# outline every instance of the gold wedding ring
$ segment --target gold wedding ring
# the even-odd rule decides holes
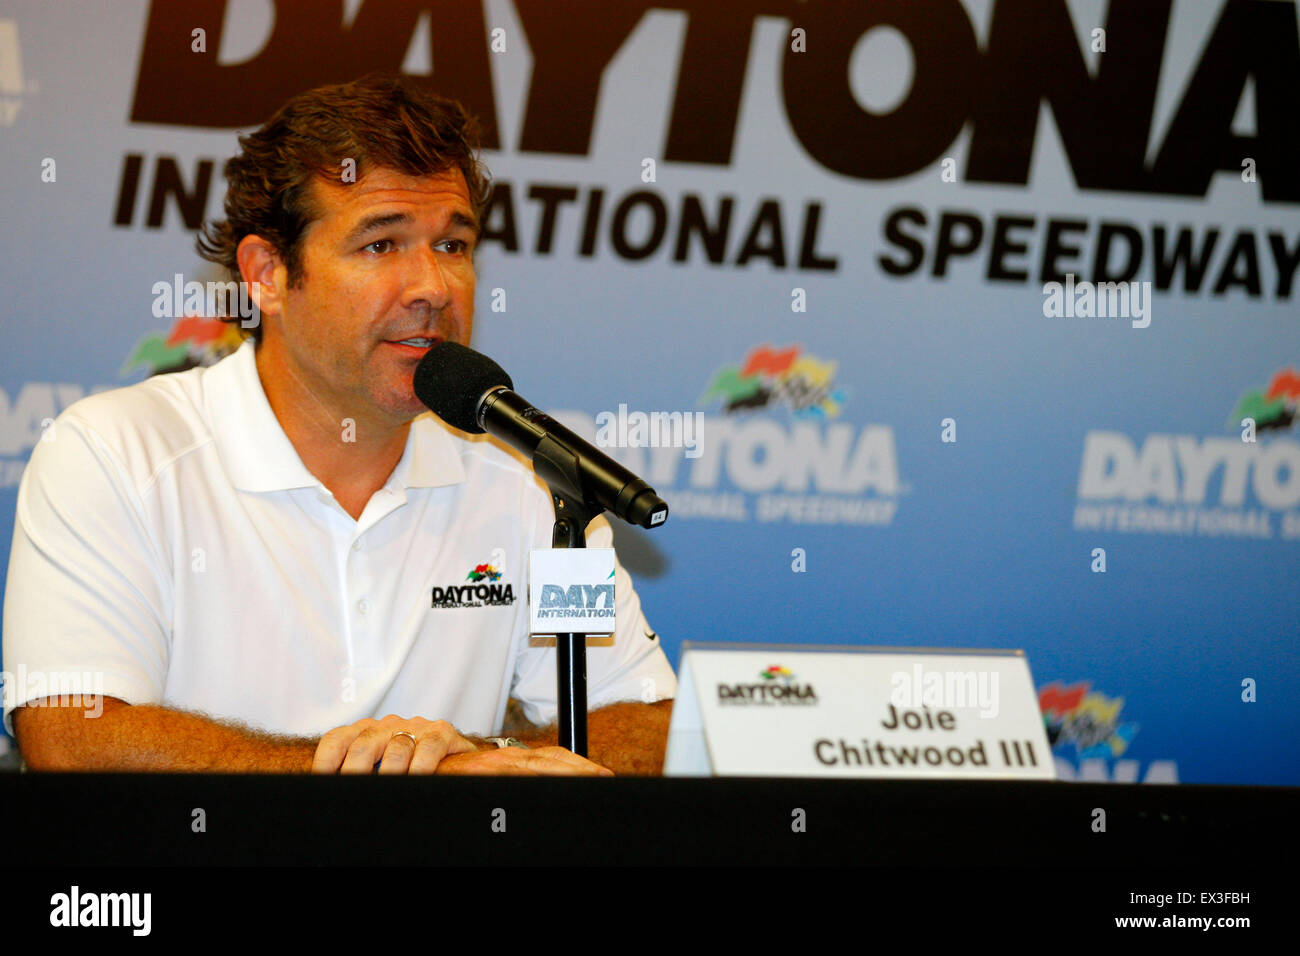
[[[402,730],[393,733],[390,740],[400,736],[404,736],[410,739],[412,743],[413,749],[418,747],[418,740],[414,735],[408,731]]]

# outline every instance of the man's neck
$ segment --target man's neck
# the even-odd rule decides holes
[[[339,504],[357,520],[373,493],[383,486],[401,458],[406,445],[410,423],[378,422],[340,415],[331,409],[328,397],[315,395],[302,377],[275,353],[269,352],[258,343],[255,352],[257,372],[272,411],[307,469],[329,489]]]

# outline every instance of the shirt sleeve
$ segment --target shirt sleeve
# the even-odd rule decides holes
[[[91,426],[64,413],[54,424],[50,437],[37,442],[20,482],[3,612],[4,726],[12,734],[12,711],[35,699],[77,694],[111,696],[133,704],[161,702],[165,688],[170,634],[170,574],[148,527],[143,504],[129,473]]]
[[[677,682],[657,635],[645,618],[631,578],[615,555],[615,586],[616,622],[612,645],[589,642],[587,649],[588,710],[593,711],[603,706],[621,701],[652,702],[675,697]],[[554,646],[532,647],[526,634],[516,662],[512,694],[520,703],[528,720],[536,726],[545,726],[557,721],[556,653]],[[590,548],[608,548],[613,546],[612,530],[604,516],[599,516],[588,526],[587,543]],[[540,546],[549,546],[551,528],[549,515],[539,534]]]

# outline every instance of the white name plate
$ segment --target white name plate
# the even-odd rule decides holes
[[[612,634],[616,631],[615,578],[615,554],[613,548],[537,549],[530,551],[529,596],[530,632],[534,634]]]
[[[696,644],[684,643],[665,763],[665,775],[794,776],[979,779],[1055,779],[1055,770],[1027,661],[1022,651],[824,647],[802,645]]]

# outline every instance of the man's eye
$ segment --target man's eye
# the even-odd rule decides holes
[[[467,241],[458,239],[449,239],[440,244],[454,254],[464,254],[468,249],[469,245]]]
[[[372,252],[377,254],[389,250],[393,245],[392,239],[381,239],[366,245],[362,250]],[[378,247],[386,247],[384,248],[376,248]]]

